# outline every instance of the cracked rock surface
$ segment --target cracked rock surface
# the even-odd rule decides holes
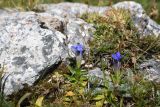
[[[88,31],[88,29],[92,30],[92,26],[91,26],[82,20],[77,18],[78,19],[71,19],[67,20],[58,18],[60,16],[53,16],[47,13],[40,13],[38,14],[34,12],[15,12],[11,14],[6,14],[0,17],[1,22],[0,23],[0,61],[1,67],[4,66],[4,77],[8,79],[5,82],[5,91],[4,89],[5,94],[9,94],[22,88],[24,84],[32,85],[39,77],[47,71],[46,69],[50,67],[55,65],[63,59],[65,59],[68,55],[68,51],[70,46],[77,43],[81,43],[85,45],[85,41],[87,41],[88,37],[92,36]],[[67,22],[63,30],[63,22]],[[62,29],[64,33],[62,33]]]
[[[108,7],[103,7],[89,6],[84,4],[78,3],[68,3],[50,4],[43,4],[38,6],[37,9],[42,10],[45,12],[49,13],[53,15],[58,15],[62,17],[67,17],[69,18],[74,17],[78,17],[85,13],[100,13],[98,14],[103,15],[105,12],[110,10],[110,8],[121,8],[129,10],[135,26],[139,29],[139,33],[140,33],[144,36],[152,35],[159,36],[160,34],[160,25],[158,24],[154,21],[148,16],[147,15],[141,4],[137,3],[133,1],[124,1],[113,5],[114,6]]]
[[[40,13],[30,12],[19,12],[15,10],[11,11],[5,10],[0,9],[0,62],[1,68],[4,67],[4,77],[7,77],[6,81],[3,78],[3,82],[5,81],[5,88],[4,92],[7,96],[13,92],[23,88],[23,84],[33,85],[34,82],[42,75],[46,72],[48,72],[47,69],[57,64],[62,60],[68,57],[68,54],[73,55],[70,49],[71,46],[80,43],[88,47],[87,41],[91,39],[95,30],[92,25],[79,18],[79,16],[86,12],[94,12],[98,13],[102,15],[111,8],[112,7],[102,7],[89,6],[84,4],[76,3],[61,3],[57,4],[43,4],[36,7],[40,10],[44,11]],[[144,35],[149,35],[153,34],[157,36],[160,34],[160,26],[148,17],[145,13],[141,5],[134,2],[121,2],[111,6],[117,8],[125,8],[131,10],[132,18],[135,24],[139,29],[140,33]],[[139,22],[142,22],[142,25],[139,25]]]
[[[145,78],[151,81],[158,83],[160,83],[160,60],[151,59],[146,61],[140,65],[141,72],[145,75]]]

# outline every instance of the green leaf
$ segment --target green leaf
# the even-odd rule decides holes
[[[121,98],[120,103],[120,107],[123,107],[123,98]]]
[[[95,100],[100,100],[105,98],[105,96],[103,95],[97,95],[97,96],[92,99]]]
[[[75,74],[75,70],[70,66],[68,65],[67,67],[72,74],[73,76]]]
[[[96,102],[96,107],[102,107],[103,105],[103,101],[101,100]]]
[[[65,102],[70,102],[72,100],[70,98],[66,97],[64,99]]]

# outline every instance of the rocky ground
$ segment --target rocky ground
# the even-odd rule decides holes
[[[17,10],[13,10],[1,9],[0,12],[0,61],[1,69],[3,69],[3,76],[2,83],[6,85],[4,85],[4,95],[10,95],[17,92],[25,87],[25,85],[30,86],[34,86],[40,79],[44,78],[46,74],[59,70],[63,71],[67,71],[68,68],[63,68],[66,70],[62,70],[63,66],[68,60],[68,58],[72,58],[76,57],[76,56],[71,47],[78,44],[82,44],[84,48],[84,54],[88,55],[91,47],[90,43],[94,38],[94,34],[97,30],[94,25],[94,23],[90,23],[82,17],[85,14],[96,14],[102,17],[109,17],[105,14],[113,9],[120,9],[122,8],[126,10],[130,13],[133,24],[137,30],[138,34],[142,36],[139,38],[150,36],[154,38],[159,37],[160,33],[160,26],[154,21],[147,16],[144,10],[140,4],[131,1],[126,2],[121,2],[114,5],[110,7],[105,7],[89,6],[84,4],[76,3],[70,3],[48,4],[41,4],[35,8],[36,12],[31,11],[27,12],[21,12]],[[160,71],[160,61],[158,57],[154,58],[152,57],[142,61],[138,68],[141,69],[142,73],[146,73],[145,78],[154,82],[159,83]],[[82,64],[83,67],[89,69],[89,75],[98,77],[103,79],[103,70],[98,66],[94,66],[93,63],[89,65],[87,64],[87,60],[83,59]],[[159,56],[158,52],[155,54]],[[95,44],[99,44],[96,41]]]

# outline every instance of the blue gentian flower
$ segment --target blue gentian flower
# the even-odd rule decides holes
[[[120,53],[121,52],[117,52],[114,54],[112,54],[112,58],[118,62],[119,62],[122,57]]]
[[[84,46],[78,43],[77,45],[71,46],[71,48],[75,53],[79,55],[80,54],[81,56],[84,50]]]
[[[121,66],[121,62],[120,61],[122,57],[123,56],[119,53],[121,52],[117,52],[114,54],[112,54],[112,58],[114,59],[113,63],[114,67],[115,70],[119,70]],[[115,61],[116,61],[116,62],[115,63]]]

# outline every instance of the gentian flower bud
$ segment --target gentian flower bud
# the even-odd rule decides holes
[[[71,46],[72,51],[76,54],[76,60],[77,66],[79,69],[81,65],[82,55],[84,51],[84,46],[78,43],[77,45]]]
[[[78,43],[77,45],[71,46],[71,48],[76,54],[77,55],[81,54],[80,55],[82,56],[84,50],[84,46]]]
[[[118,68],[119,70],[121,65],[120,61],[122,58],[122,54],[121,56],[120,52],[116,52],[115,54],[112,54],[112,58],[115,59],[113,60],[117,62],[114,62],[114,67],[117,71]]]
[[[112,54],[112,58],[117,61],[117,62],[121,60],[122,56],[121,56],[120,52],[116,52],[115,54]]]

